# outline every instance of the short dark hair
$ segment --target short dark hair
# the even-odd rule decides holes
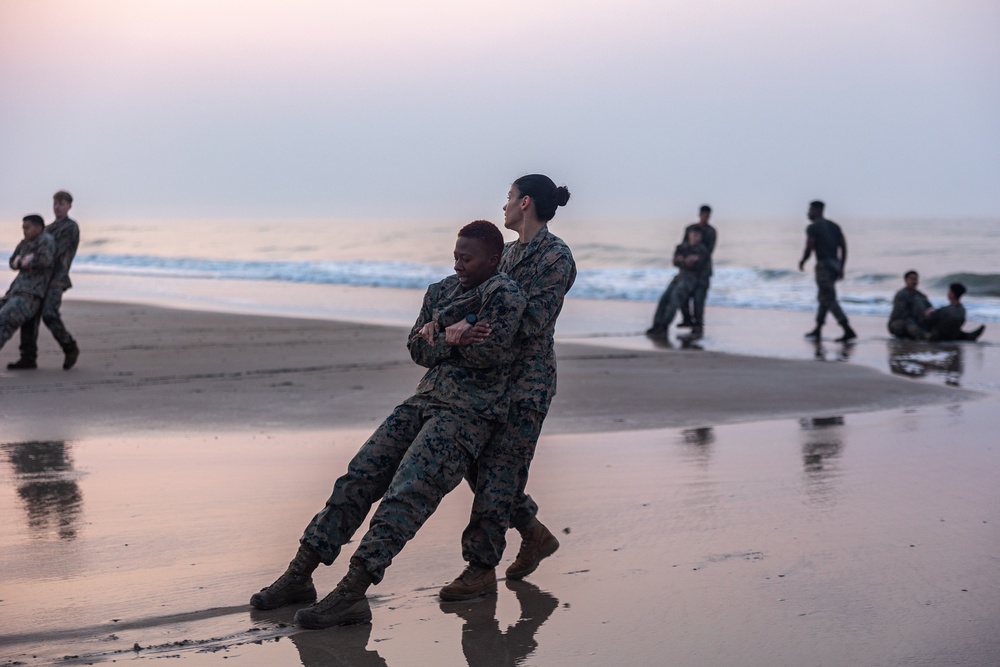
[[[699,210],[699,213],[709,213],[709,215],[712,211],[711,207],[708,205],[702,205]]]
[[[566,205],[570,197],[570,191],[564,186],[557,186],[549,177],[539,174],[530,174],[521,177],[514,181],[513,185],[521,196],[527,196],[531,197],[535,208],[535,212],[539,219],[546,222],[553,218],[558,207]]]
[[[37,214],[30,214],[23,217],[23,221],[25,221],[40,227],[44,228],[45,224],[43,217]]]
[[[810,209],[814,209],[821,213],[825,210],[825,203],[820,200],[815,200],[809,203]]]
[[[72,194],[65,190],[61,190],[56,192],[53,196],[53,200],[58,201],[63,201],[72,204],[73,202],[73,198]]]
[[[904,275],[904,280],[908,279],[911,275],[918,276],[918,272],[915,270],[908,270]]]
[[[502,255],[504,246],[504,239],[502,234],[498,228],[491,222],[484,220],[477,220],[468,224],[461,228],[458,234],[459,237],[469,238],[479,240],[490,254]]]
[[[966,287],[961,283],[953,283],[949,285],[949,290],[953,293],[956,299],[960,299],[967,291]]]

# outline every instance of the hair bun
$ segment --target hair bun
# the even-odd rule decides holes
[[[570,192],[566,186],[558,186],[555,191],[555,199],[557,206],[565,206],[568,202],[570,198]]]

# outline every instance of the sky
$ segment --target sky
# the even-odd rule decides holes
[[[841,215],[880,217],[1000,217],[1000,4],[994,0],[508,0],[369,0],[358,2],[291,0],[0,0],[0,215],[16,218],[35,209],[49,214],[52,192],[63,187],[75,193],[77,215],[106,219],[490,217],[496,221],[510,181],[525,173],[544,172],[572,190],[572,215],[600,219],[690,216],[705,201],[727,218],[802,217],[806,202],[819,197]]]

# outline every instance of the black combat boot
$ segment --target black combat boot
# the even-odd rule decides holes
[[[985,330],[985,325],[981,325],[976,329],[967,333],[963,333],[963,339],[971,341],[977,341]],[[10,368],[10,366],[7,367]]]
[[[311,603],[316,600],[317,594],[311,576],[320,563],[320,557],[313,549],[305,545],[300,545],[298,551],[286,570],[276,581],[251,597],[250,604],[255,608],[261,610],[273,609],[297,603]]]
[[[821,340],[821,326],[816,326],[813,330],[805,334],[804,337],[808,340],[812,340],[817,341]]]
[[[526,526],[517,528],[522,537],[522,542],[515,561],[507,568],[506,575],[508,579],[521,579],[535,571],[543,559],[553,554],[559,547],[559,543],[555,536],[536,518],[532,518]]]
[[[337,626],[371,622],[372,616],[368,600],[365,593],[374,580],[361,563],[352,559],[348,572],[333,591],[322,600],[309,607],[297,611],[294,619],[301,627],[311,629],[321,629]]]
[[[6,367],[10,370],[20,370],[37,369],[37,364],[36,360],[27,358],[22,356],[15,362],[8,363]]]
[[[64,349],[64,356],[63,370],[70,370],[77,362],[79,355],[79,349],[76,343],[74,342]]]
[[[847,342],[857,338],[856,332],[851,328],[849,324],[845,323],[843,326],[843,335],[835,340],[835,342]]]

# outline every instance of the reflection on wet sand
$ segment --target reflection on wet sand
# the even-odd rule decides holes
[[[6,453],[14,471],[18,496],[24,501],[29,529],[42,534],[53,530],[61,539],[71,540],[75,538],[82,507],[82,494],[76,481],[76,474],[67,444],[61,441],[34,441],[30,442],[0,444],[0,448]]]
[[[958,386],[963,372],[962,344],[953,343],[934,343],[892,339],[888,344],[890,371],[895,374],[913,377],[923,377],[929,374],[943,375],[947,384]]]
[[[469,667],[513,667],[521,664],[537,649],[536,632],[558,607],[558,600],[528,581],[506,581],[506,587],[514,593],[521,608],[520,619],[505,632],[501,631],[496,616],[497,596],[493,595],[463,602],[441,602],[440,607],[443,612],[455,614],[463,619],[462,642],[463,652]]]
[[[340,627],[319,631],[304,631],[289,636],[298,651],[303,667],[387,667],[387,663],[377,652],[367,648],[372,630],[371,623]]]
[[[692,460],[700,464],[707,464],[711,458],[712,446],[715,441],[715,435],[713,427],[703,427],[699,428],[685,429],[680,432],[681,440],[685,446],[686,452]]]
[[[843,449],[843,434],[844,416],[809,418],[800,419],[800,425],[803,430],[804,440],[802,447],[803,463],[805,475],[807,497],[813,505],[831,505],[835,498],[836,487],[835,483],[840,476],[838,465]]]
[[[814,359],[821,361],[848,361],[855,349],[855,342],[851,341],[839,343],[835,346],[828,347],[821,339],[814,342]]]

